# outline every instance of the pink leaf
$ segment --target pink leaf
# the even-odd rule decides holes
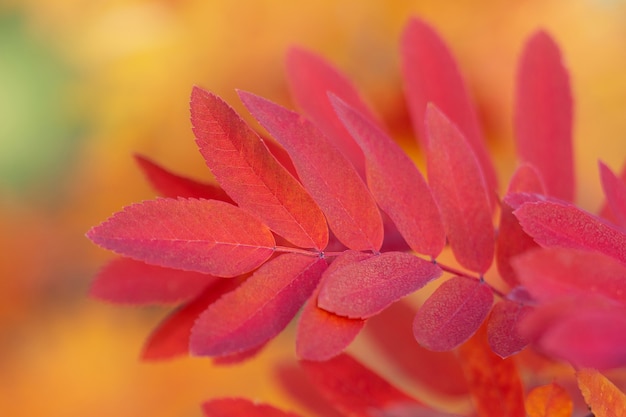
[[[267,260],[274,251],[275,241],[269,229],[245,211],[227,203],[215,200],[173,199],[158,199],[132,205],[115,214],[102,224],[91,229],[87,235],[92,241],[102,247],[123,255],[155,265],[210,274],[223,277],[232,277],[251,271]]]
[[[602,219],[569,204],[552,201],[538,201],[524,204],[514,212],[525,232],[529,234],[540,245],[544,247],[557,247],[588,250],[600,252],[626,263],[626,234],[623,230],[608,223]]]
[[[182,197],[187,198],[195,198],[214,199],[232,203],[230,197],[217,185],[205,183],[201,183],[191,179],[174,174],[141,155],[135,155],[135,160],[154,189],[159,192],[161,196],[172,198]]]
[[[551,37],[543,31],[539,31],[529,39],[521,56],[518,69],[515,114],[515,125],[517,152],[522,161],[529,162],[538,169],[545,181],[548,194],[567,201],[573,201],[575,192],[575,184],[572,139],[572,99],[568,73],[563,64],[559,48]]]
[[[322,212],[300,183],[274,158],[258,135],[245,123],[229,105],[215,95],[195,87],[191,97],[191,118],[196,141],[207,164],[224,190],[244,209],[256,216],[277,233],[297,246],[322,250],[328,242],[328,229]]]
[[[302,182],[325,214],[331,229],[339,240],[348,247],[355,250],[380,250],[383,238],[383,226],[380,214],[373,198],[357,173],[348,161],[343,156],[314,125],[298,114],[252,94],[244,92],[239,92],[241,99],[252,114],[290,154]]]
[[[420,19],[412,18],[403,32],[401,43],[402,70],[406,93],[414,128],[426,149],[430,139],[424,124],[428,103],[434,104],[456,125],[467,139],[469,145],[476,157],[481,170],[485,177],[489,197],[498,190],[497,177],[486,148],[474,106],[454,58],[442,39],[432,28]]]
[[[605,201],[599,212],[599,216],[609,221],[617,224],[618,221],[609,204]],[[621,172],[618,178],[619,178],[622,183],[626,184],[626,162],[622,168]],[[606,195],[606,190],[605,193]]]
[[[206,417],[298,417],[297,414],[283,411],[266,404],[256,403],[247,399],[239,398],[221,398],[211,400],[202,404],[202,408],[203,412]]]
[[[422,259],[410,254],[401,252],[387,252],[359,262],[355,262],[326,275],[318,299],[318,306],[333,313],[350,318],[367,318],[379,313],[395,301],[420,289],[430,281],[440,276],[442,272],[440,268],[431,262]]]
[[[489,313],[493,302],[493,295],[491,289],[481,281],[469,278],[456,276],[445,282],[429,297],[418,311],[413,324],[413,332],[416,339],[422,346],[435,351],[443,351],[450,350],[461,344],[475,333]]]
[[[127,258],[116,258],[100,271],[91,286],[90,295],[100,299],[117,303],[141,304],[178,302],[187,300],[202,292],[204,288],[216,282],[219,278],[204,274],[159,267],[147,264]]]
[[[332,92],[343,99],[357,109],[371,120],[377,119],[361,98],[358,92],[347,77],[320,57],[308,51],[298,48],[291,48],[287,55],[287,75],[291,94],[298,106],[337,147],[346,158],[350,160],[359,173],[364,173],[364,166],[363,153],[336,115],[328,99],[327,93]]]
[[[439,205],[448,239],[455,257],[463,267],[482,274],[487,271],[492,262],[494,253],[494,234],[489,199],[479,165],[463,135],[437,108],[431,105],[426,112],[426,124],[429,140],[427,151],[427,165],[429,181],[434,196]]]
[[[495,304],[489,317],[487,331],[489,344],[494,353],[503,358],[511,356],[517,353],[523,349],[528,345],[529,341],[518,332],[518,324],[532,309],[532,308],[512,300],[505,299]]]
[[[538,246],[533,239],[524,232],[517,219],[513,214],[513,208],[504,200],[501,205],[500,221],[497,239],[496,240],[496,259],[498,271],[505,282],[514,287],[519,284],[516,274],[511,265],[511,259],[520,254]],[[515,172],[508,187],[507,194],[523,192],[544,194],[545,192],[545,187],[539,173],[531,165],[523,164]]]
[[[295,254],[284,254],[263,265],[250,278],[234,291],[225,295],[201,314],[193,328],[190,344],[193,355],[212,356],[223,356],[247,350],[266,342],[274,337],[284,329],[314,290],[326,265],[325,259]]]
[[[601,161],[599,164],[603,189],[607,200],[608,205],[618,224],[625,228],[626,228],[626,182],[622,181],[622,179],[618,177],[604,164]]]
[[[413,162],[391,138],[355,109],[336,96],[331,95],[330,98],[340,119],[360,145],[366,157],[366,175],[369,188],[380,207],[388,214],[410,247],[416,252],[429,255],[434,258],[439,255],[445,244],[445,234],[438,207],[425,180]]]

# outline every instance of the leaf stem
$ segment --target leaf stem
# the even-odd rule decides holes
[[[436,259],[432,259],[432,262],[438,266],[444,271],[455,275],[477,280],[482,282],[486,285],[489,286],[493,293],[497,295],[501,298],[505,298],[505,294],[488,283],[484,279],[482,275],[478,277],[472,275],[460,270],[438,262]]]
[[[300,254],[313,257],[317,257],[321,256],[321,252],[312,250],[307,250],[298,248],[281,246],[275,246],[273,251],[279,252],[283,252]]]

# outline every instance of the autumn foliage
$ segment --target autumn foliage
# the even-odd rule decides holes
[[[514,126],[519,165],[502,195],[470,95],[453,57],[442,38],[425,22],[412,18],[403,33],[400,46],[407,104],[419,144],[425,155],[427,180],[345,76],[312,52],[294,48],[287,54],[287,78],[300,114],[249,92],[239,91],[240,100],[269,136],[263,137],[218,96],[195,86],[191,95],[191,120],[198,147],[217,183],[203,183],[171,173],[143,156],[136,161],[162,197],[128,206],[88,232],[90,240],[122,256],[101,270],[91,289],[94,297],[120,303],[179,303],[179,307],[150,335],[143,354],[145,359],[166,359],[189,353],[227,364],[251,358],[298,316],[295,345],[304,376],[342,416],[449,416],[405,393],[343,351],[363,329],[368,327],[400,365],[410,372],[412,359],[432,368],[430,376],[411,371],[414,378],[442,395],[469,394],[479,416],[570,416],[573,410],[570,394],[555,383],[526,391],[513,356],[527,347],[555,361],[575,367],[584,400],[599,417],[604,409],[626,408],[624,396],[596,371],[626,366],[626,181],[600,162],[600,171],[607,204],[600,215],[576,207],[572,136],[573,104],[569,76],[557,45],[545,31],[529,38],[521,55],[518,70]],[[202,406],[206,416],[296,416],[267,405],[229,398],[212,400]],[[415,312],[403,299],[436,280],[438,285]],[[449,264],[437,259],[448,246],[455,261]],[[501,284],[485,278],[491,267],[498,268]],[[384,345],[383,339],[397,338],[399,346]],[[446,376],[466,381],[445,383]]]

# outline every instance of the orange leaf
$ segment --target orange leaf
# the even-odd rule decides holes
[[[577,372],[578,384],[585,401],[589,406],[595,417],[620,417],[626,415],[626,395],[622,392],[610,381],[606,377],[596,370],[592,369],[582,369]]]
[[[554,383],[537,387],[530,391],[525,402],[526,411],[530,417],[571,417],[573,410],[573,402],[568,392],[564,388]]]

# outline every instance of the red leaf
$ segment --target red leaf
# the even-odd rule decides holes
[[[161,196],[173,198],[181,197],[188,198],[195,198],[214,199],[232,203],[231,199],[219,186],[211,184],[203,183],[184,177],[172,173],[148,159],[140,155],[135,155],[135,160],[152,186]]]
[[[496,257],[497,267],[501,277],[507,283],[512,287],[518,286],[519,282],[515,272],[511,265],[511,259],[537,246],[533,239],[524,232],[513,212],[513,208],[504,200],[501,205],[500,221],[498,235],[496,241]],[[523,164],[515,171],[508,188],[507,194],[523,192],[545,194],[545,187],[539,173],[530,164]]]
[[[413,162],[391,138],[355,109],[337,97],[331,94],[330,98],[340,119],[360,145],[366,157],[366,174],[369,188],[380,207],[388,214],[412,250],[437,258],[445,244],[445,234],[438,207],[425,180]]]
[[[596,251],[600,252],[626,263],[626,234],[623,230],[608,223],[604,220],[569,204],[550,201],[541,201],[524,204],[514,212],[525,232],[529,234],[540,245],[544,247],[558,247]]]
[[[487,343],[486,326],[481,326],[474,336],[461,346],[458,352],[474,402],[477,415],[481,417],[525,417],[524,396],[521,379],[513,358],[502,359],[491,351]]]
[[[199,295],[193,300],[176,309],[166,317],[152,333],[146,342],[143,349],[142,356],[142,360],[163,360],[189,354],[189,340],[191,333],[191,329],[198,317],[206,308],[217,300],[223,295],[235,289],[243,280],[239,278],[233,279],[223,279],[216,282]]]
[[[606,219],[611,222],[615,223],[619,223],[609,204],[606,200],[599,212],[601,217]],[[622,183],[626,184],[626,164],[623,165],[619,178]],[[606,190],[605,193],[606,195]]]
[[[219,398],[206,402],[202,405],[202,409],[206,417],[298,417],[297,414],[283,411],[266,404],[255,403],[247,399],[239,398]]]
[[[426,112],[426,126],[429,138],[429,145],[427,149],[427,165],[429,180],[433,194],[440,207],[445,229],[453,252],[458,262],[467,269],[481,273],[486,272],[492,262],[494,253],[494,236],[490,204],[483,177],[473,152],[460,131],[435,107],[431,105]]]
[[[398,252],[387,252],[359,262],[355,262],[326,275],[318,299],[318,306],[333,313],[350,318],[367,318],[379,313],[395,301],[420,289],[430,281],[440,276],[442,272],[438,266],[408,253]]]
[[[364,183],[349,162],[343,156],[314,125],[301,116],[269,101],[249,93],[239,92],[242,100],[251,113],[290,154],[302,182],[325,214],[331,229],[339,240],[348,247],[355,250],[379,250],[382,244],[384,231],[381,217],[375,202]]]
[[[474,106],[454,58],[442,39],[431,27],[421,20],[413,18],[409,22],[402,35],[401,46],[402,70],[407,98],[414,127],[423,145],[428,149],[429,138],[424,122],[428,103],[434,104],[456,125],[467,139],[469,146],[475,155],[481,170],[485,177],[489,198],[498,190],[497,177],[486,148]]]
[[[367,368],[347,354],[342,354],[325,362],[318,362],[300,361],[311,382],[324,396],[328,401],[347,416],[354,417],[371,417],[376,410],[384,410],[395,405],[418,405],[418,402],[393,386],[374,372]]]
[[[577,371],[578,385],[586,403],[589,405],[595,417],[623,417],[626,413],[626,395],[622,392],[610,381],[603,375],[596,370],[590,369],[582,369]]]
[[[193,328],[190,343],[192,354],[206,356],[223,356],[251,349],[273,338],[284,329],[314,290],[326,265],[324,258],[306,256],[295,254],[284,254],[263,265],[250,278],[234,291],[225,295],[201,314]]]
[[[539,386],[534,388],[529,392],[525,403],[525,407],[529,417],[571,417],[573,410],[573,402],[568,392],[562,387],[554,382],[550,384]]]
[[[328,229],[322,212],[300,183],[274,158],[258,135],[245,123],[229,105],[215,95],[195,87],[191,97],[191,118],[196,141],[207,164],[224,190],[244,209],[256,216],[278,234],[300,247],[322,249],[328,244]]]
[[[327,92],[333,92],[357,109],[371,120],[378,120],[361,98],[358,92],[347,77],[320,57],[308,51],[298,48],[291,48],[287,55],[287,74],[291,95],[298,106],[333,143],[354,166],[359,173],[364,173],[364,164],[363,153],[336,115],[328,99]]]
[[[503,358],[511,356],[519,352],[529,344],[529,340],[520,334],[518,327],[518,323],[523,320],[526,315],[532,311],[531,307],[525,305],[515,301],[506,299],[495,304],[488,319],[487,334],[488,332],[488,342],[493,352]]]
[[[274,239],[269,229],[246,212],[227,203],[215,200],[173,199],[158,199],[132,205],[115,214],[102,224],[91,229],[87,234],[92,241],[102,247],[123,255],[155,265],[204,273],[225,277],[232,277],[251,271],[267,260],[274,251]]]
[[[527,42],[520,60],[518,69],[515,114],[515,125],[517,152],[522,161],[529,162],[538,169],[545,181],[548,194],[567,201],[574,201],[575,185],[572,138],[572,99],[568,72],[564,66],[558,46],[547,33],[540,31],[533,35]]]
[[[193,272],[184,271],[150,265],[127,258],[116,258],[100,271],[91,286],[90,295],[96,298],[117,303],[141,304],[160,303],[171,303],[184,301],[196,296],[205,288],[220,279],[209,275]]]
[[[481,281],[469,278],[456,276],[440,285],[419,309],[413,323],[413,332],[416,339],[421,345],[431,350],[440,351],[450,350],[464,342],[475,333],[489,313],[493,302],[493,295],[491,289]]]
[[[606,165],[599,161],[602,185],[607,201],[608,205],[618,224],[625,228],[626,228],[626,183],[612,172]]]
[[[523,285],[537,301],[551,301],[560,297],[577,296],[582,296],[590,294],[597,294],[613,299],[626,305],[626,266],[612,258],[601,253],[559,248],[551,248],[531,251],[515,259],[513,264]]]

